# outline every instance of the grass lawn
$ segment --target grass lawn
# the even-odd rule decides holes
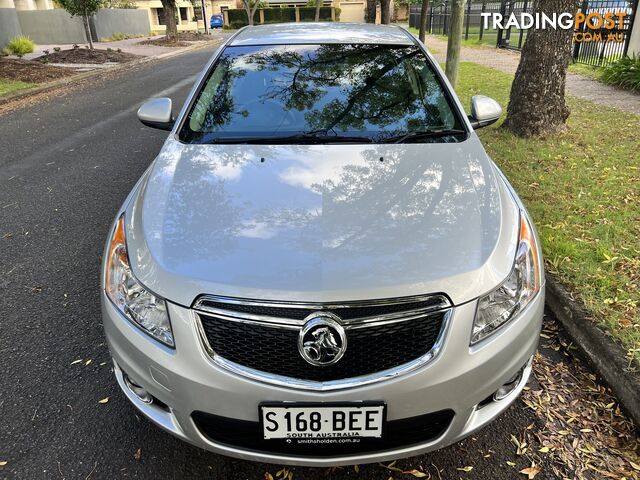
[[[0,96],[3,96],[18,90],[29,88],[35,86],[35,84],[31,83],[16,81],[0,78]]]
[[[598,76],[602,69],[601,67],[594,66],[581,63],[573,63],[569,65],[569,72],[572,73],[580,74],[588,76],[598,81]]]
[[[570,97],[568,101],[571,111],[566,132],[546,139],[520,139],[494,125],[478,132],[489,154],[500,167],[517,190],[534,219],[541,237],[548,271],[553,273],[586,305],[596,322],[622,344],[628,352],[630,366],[637,368],[640,364],[640,164],[638,157],[640,149],[640,116],[635,115]],[[486,94],[498,100],[505,110],[513,77],[497,70],[471,63],[461,63],[457,92],[467,109],[473,94]]]
[[[479,39],[479,27],[469,27],[469,39],[464,38],[466,31],[464,28],[463,31],[462,46],[471,47],[485,46],[496,47],[497,39],[497,31],[495,30],[488,29],[484,31],[482,40]],[[417,36],[420,31],[416,28],[411,27],[407,29],[412,33]],[[518,33],[512,33],[512,40],[517,44]],[[440,39],[446,42],[448,38],[446,35],[435,35]]]

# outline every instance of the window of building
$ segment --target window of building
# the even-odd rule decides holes
[[[188,13],[188,8],[186,7],[180,7],[180,17],[181,21],[186,22],[190,21],[189,20]]]
[[[156,8],[157,24],[158,25],[166,25],[165,19],[164,10],[163,8]]]

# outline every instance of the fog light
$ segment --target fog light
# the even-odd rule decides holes
[[[494,401],[499,401],[507,397],[510,393],[514,391],[519,384],[522,378],[524,367],[522,367],[519,371],[504,384],[494,393],[493,397]]]
[[[138,398],[143,402],[147,404],[151,404],[153,402],[153,398],[144,388],[139,385],[135,383],[125,374],[123,374],[123,378],[126,385],[131,392]]]

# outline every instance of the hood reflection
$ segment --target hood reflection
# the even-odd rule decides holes
[[[142,227],[148,251],[162,270],[215,283],[255,288],[307,290],[378,287],[429,281],[477,269],[486,261],[496,244],[500,227],[500,201],[495,177],[488,160],[469,154],[480,150],[464,145],[477,139],[458,144],[344,145],[263,146],[259,145],[185,145],[169,140],[153,168],[143,194]]]

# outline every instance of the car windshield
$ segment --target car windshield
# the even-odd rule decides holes
[[[466,134],[448,96],[427,58],[416,46],[353,44],[323,44],[319,45],[285,45],[239,46],[226,48],[216,63],[187,115],[179,134],[183,142],[200,144],[217,143],[358,143],[460,141]]]

